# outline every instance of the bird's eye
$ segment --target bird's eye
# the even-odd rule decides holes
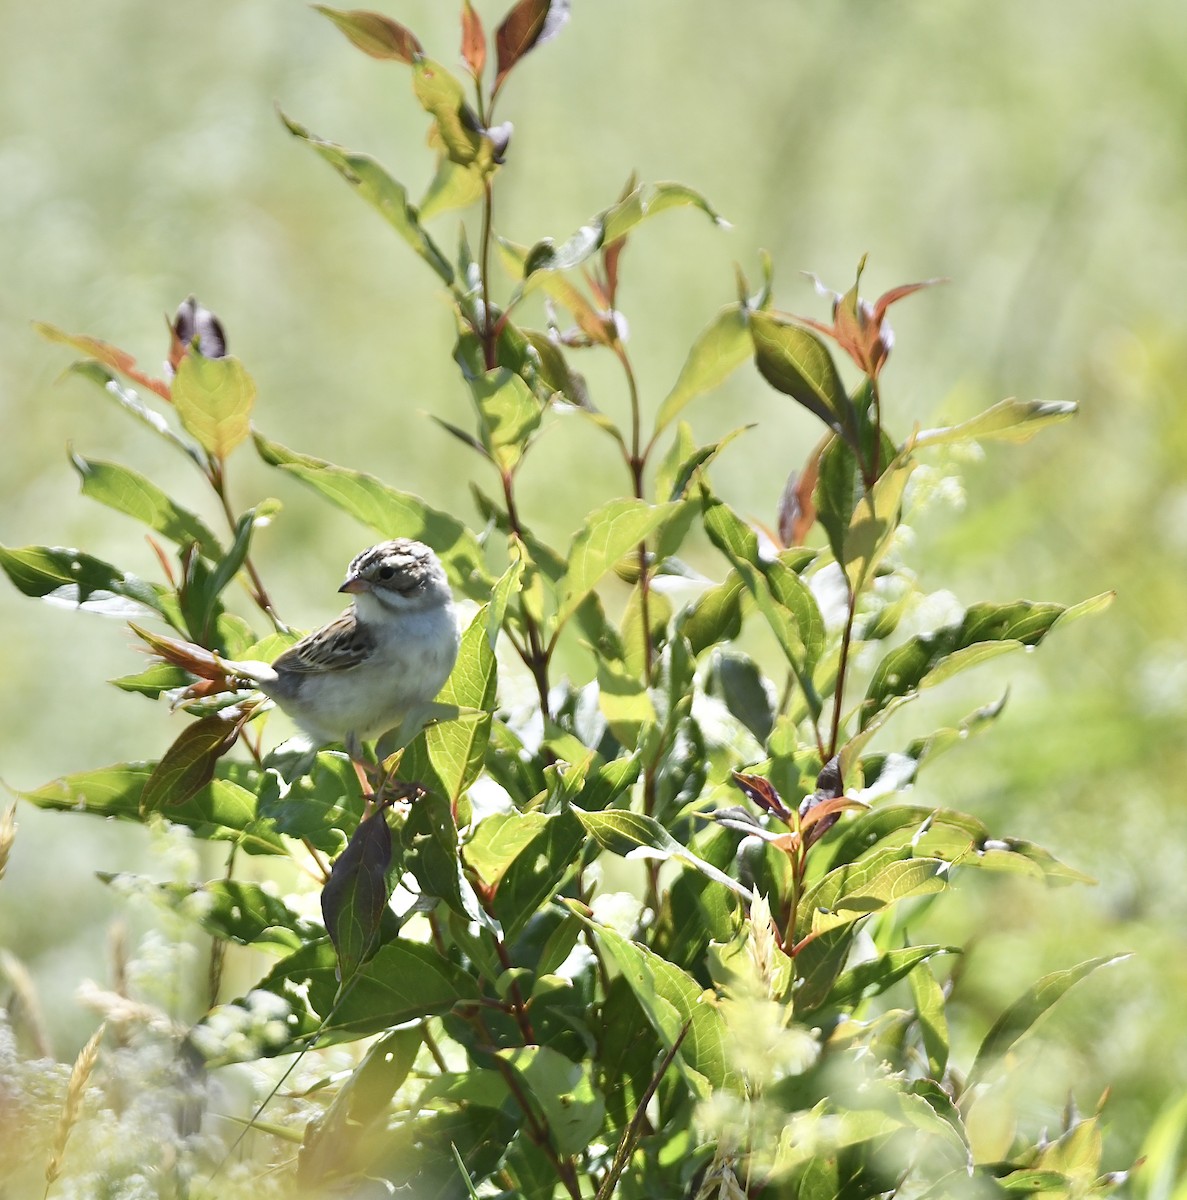
[[[396,573],[394,568],[390,566],[384,566],[378,570],[379,579],[388,580],[392,579]]]

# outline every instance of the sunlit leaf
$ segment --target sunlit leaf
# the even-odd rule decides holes
[[[892,950],[861,962],[844,972],[837,980],[828,998],[829,1005],[857,1005],[863,1000],[885,991],[935,955],[958,953],[957,947],[938,945],[923,945]]]
[[[1034,400],[1026,401],[1011,398],[1001,401],[975,417],[956,425],[921,431],[912,436],[912,444],[918,449],[936,445],[967,441],[999,440],[1017,443],[1024,442],[1045,427],[1070,418],[1077,412],[1077,405],[1071,402]]]
[[[1056,624],[1100,611],[1111,602],[1112,593],[1105,593],[1070,607],[1022,600],[1001,604],[986,602],[971,606],[960,621],[927,634],[919,635],[887,655],[875,670],[860,710],[860,724],[863,729],[894,699],[934,685],[971,666],[1007,651],[1040,644]]]
[[[898,526],[903,494],[915,464],[909,457],[889,465],[870,491],[864,493],[857,503],[844,537],[842,566],[854,591],[859,591],[885,553]]]
[[[679,504],[670,503],[652,506],[638,499],[621,499],[612,501],[593,512],[574,538],[568,561],[568,567],[557,622],[563,624],[617,561],[658,530],[677,513]]]
[[[906,898],[930,894],[944,889],[949,864],[938,858],[911,856],[909,848],[891,848],[854,863],[848,863],[834,869],[804,894],[797,913],[796,940],[801,940],[810,933],[819,934],[858,921],[871,914]]]
[[[605,1112],[605,1103],[594,1086],[591,1075],[592,1063],[580,1063],[547,1046],[526,1046],[500,1051],[500,1055],[523,1080],[540,1108],[560,1154],[574,1155],[586,1148],[600,1129]]]
[[[166,601],[165,589],[143,581],[93,556],[70,548],[34,546],[8,548],[0,546],[0,565],[14,585],[25,595],[122,619],[143,617],[150,612],[169,617],[173,611]]]
[[[423,56],[423,48],[414,34],[404,26],[382,14],[360,10],[338,10],[321,5],[314,5],[315,10],[321,13],[334,23],[355,46],[373,58],[394,60],[410,64]]]
[[[943,1079],[949,1057],[949,1035],[944,992],[927,963],[921,959],[919,964],[911,973],[909,979],[916,1009],[916,1017],[931,1076],[936,1080]]]
[[[482,443],[501,470],[510,471],[517,465],[533,432],[538,428],[543,412],[542,406],[521,377],[503,368],[498,368],[470,380],[470,389],[478,413]]]
[[[655,420],[655,434],[659,433],[671,423],[687,404],[700,395],[720,385],[753,351],[748,327],[749,315],[740,302],[722,309],[694,341],[674,386],[662,403]]]
[[[474,535],[456,518],[430,507],[417,497],[391,488],[371,475],[343,468],[314,457],[297,453],[256,433],[255,442],[262,459],[308,484],[332,502],[386,538],[407,537],[421,540],[430,545],[440,557],[452,584],[474,600],[486,601],[492,582],[485,568],[482,552]]]
[[[206,358],[192,349],[180,363],[172,388],[172,399],[183,426],[215,458],[224,459],[250,435],[250,416],[256,394],[256,385],[240,361],[234,357]]]
[[[752,312],[749,323],[758,370],[772,387],[796,400],[836,432],[852,442],[855,428],[852,407],[828,350],[820,338],[802,326],[765,312]]]
[[[215,779],[204,789],[181,804],[163,809],[161,815],[172,823],[187,826],[199,837],[235,842],[251,853],[284,854],[287,850],[268,822],[257,819],[255,794],[228,779]],[[21,796],[40,808],[72,812],[85,812],[97,816],[142,822],[140,799],[157,763],[122,763],[60,778],[34,790],[21,792]]]
[[[379,213],[446,284],[453,284],[454,274],[452,266],[420,224],[418,211],[408,200],[406,190],[398,183],[372,158],[351,152],[338,145],[321,139],[282,113],[281,117],[289,131],[307,143],[345,179]]]
[[[570,908],[610,956],[627,980],[647,1018],[664,1045],[669,1048],[675,1045],[686,1025],[688,1029],[677,1056],[690,1087],[701,1099],[707,1099],[711,1090],[735,1085],[736,1079],[731,1069],[731,1037],[720,1009],[706,1000],[702,987],[687,973],[641,945],[592,920],[571,902]]]
[[[486,61],[487,49],[485,33],[481,19],[474,9],[470,0],[464,0],[461,19],[462,27],[462,56],[474,77],[479,80],[483,72]]]
[[[439,63],[429,59],[421,59],[413,67],[413,90],[420,104],[434,118],[439,146],[443,147],[450,161],[464,167],[476,163],[489,167],[493,161],[493,150],[489,141],[485,139],[477,116],[467,103],[461,82]]]
[[[1090,959],[1071,968],[1051,973],[1039,980],[1001,1014],[982,1041],[966,1082],[966,1089],[970,1089],[979,1082],[987,1069],[1033,1028],[1059,999],[1076,984],[1101,967],[1124,961],[1129,955],[1110,956],[1106,955]]]
[[[427,221],[444,213],[468,207],[482,198],[484,191],[482,170],[473,164],[462,166],[442,154],[435,174],[421,200],[418,213],[420,221]]]
[[[625,858],[639,858],[660,860],[675,859],[698,871],[748,901],[753,898],[750,891],[738,882],[700,858],[674,838],[652,817],[622,810],[587,812],[575,806],[573,811],[589,834],[606,850]]]
[[[175,502],[165,492],[139,473],[115,463],[87,458],[71,453],[71,462],[81,477],[83,494],[140,521],[180,546],[191,542],[196,543],[203,554],[213,560],[220,558],[222,551],[216,538],[201,519]]]

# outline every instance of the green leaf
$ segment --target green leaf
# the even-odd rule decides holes
[[[939,858],[905,857],[902,850],[891,849],[883,853],[836,868],[805,893],[798,908],[796,926],[796,941],[800,941],[810,933],[816,935],[853,923],[904,899],[933,893],[944,889],[949,864]]]
[[[166,602],[167,594],[164,588],[143,581],[106,562],[77,550],[58,547],[30,546],[9,549],[0,545],[0,566],[15,586],[25,595],[122,619],[143,617],[151,612],[170,618],[172,610]]]
[[[74,363],[68,370],[96,383],[124,409],[163,438],[181,450],[192,461],[203,467],[204,458],[201,449],[181,433],[174,430],[167,419],[160,413],[148,406],[135,391],[125,386],[110,369],[94,360]]]
[[[1056,625],[1101,610],[1111,602],[1112,593],[1105,593],[1071,607],[1023,600],[1002,604],[985,602],[971,606],[960,621],[927,634],[917,636],[885,657],[875,670],[860,709],[860,727],[864,729],[893,700],[941,682],[968,667],[1005,652],[1039,644]]]
[[[492,588],[487,613],[487,637],[492,652],[497,648],[498,633],[504,628],[512,598],[520,592],[524,573],[527,566],[526,550],[516,536],[509,539],[511,561],[507,569]]]
[[[456,1004],[478,1000],[478,986],[466,971],[444,958],[431,946],[397,939],[381,946],[370,960],[359,968],[349,989],[339,990],[333,948],[327,940],[311,943],[279,962],[256,987],[281,997],[289,1004],[288,1035],[282,1043],[231,1049],[232,1054],[257,1056],[291,1052],[316,1034],[320,1046],[388,1032],[395,1026],[448,1012]],[[221,1035],[216,1042],[220,1054],[227,1054]],[[238,1059],[221,1057],[211,1060],[219,1064]],[[194,1041],[203,1044],[199,1033]]]
[[[676,502],[652,506],[639,499],[620,499],[612,501],[591,513],[583,526],[574,537],[568,560],[568,568],[557,618],[558,627],[570,618],[585,598],[617,561],[654,533],[675,516],[680,507]]]
[[[569,17],[569,0],[519,0],[508,13],[497,29],[495,40],[497,72],[494,93],[499,91],[508,73],[529,51],[555,37]]]
[[[298,1161],[298,1182],[302,1188],[321,1189],[323,1185],[333,1184],[340,1175],[342,1163],[358,1163],[359,1150],[367,1143],[375,1124],[384,1121],[393,1097],[410,1074],[423,1041],[422,1027],[395,1029],[379,1038],[368,1050],[363,1060],[337,1092],[328,1106],[306,1126]]]
[[[436,131],[450,161],[464,167],[477,162],[481,154],[485,160],[478,165],[485,167],[493,165],[492,151],[489,139],[484,139],[477,116],[467,103],[461,82],[437,62],[423,57],[413,65],[413,90],[422,107],[434,118]]]
[[[871,490],[863,493],[856,505],[844,537],[842,566],[854,591],[860,590],[883,556],[898,525],[904,490],[916,463],[907,457],[890,464]]]
[[[136,674],[119,677],[110,681],[124,691],[143,694],[157,700],[163,692],[185,687],[192,682],[192,676],[180,668],[163,663],[154,663],[143,671]]]
[[[673,858],[700,872],[749,902],[754,898],[749,889],[699,857],[675,839],[652,817],[623,810],[589,811],[573,806],[572,810],[587,831],[603,849],[625,858],[642,858],[663,861]]]
[[[463,847],[465,862],[480,878],[487,888],[495,890],[514,861],[536,838],[553,818],[541,812],[514,810],[489,814],[475,828],[472,835]]]
[[[523,378],[504,368],[497,368],[469,381],[472,395],[478,411],[482,444],[502,471],[509,472],[514,470],[526,449],[528,441],[540,424],[543,408]]]
[[[814,715],[819,715],[821,705],[811,679],[812,671],[824,647],[824,624],[816,602],[808,587],[791,566],[779,559],[764,559],[760,556],[756,532],[727,506],[706,490],[701,490],[705,528],[710,538],[726,555],[773,631]]]
[[[754,660],[742,652],[717,648],[711,657],[705,684],[707,692],[720,698],[734,717],[750,732],[761,745],[765,745],[773,727],[775,715],[773,694],[769,692],[767,683]]]
[[[708,326],[695,339],[675,384],[662,403],[655,419],[655,436],[665,429],[692,400],[720,385],[752,352],[752,344],[749,332],[749,313],[740,302],[722,308]]]
[[[213,936],[242,945],[279,947],[287,951],[297,950],[307,942],[325,935],[320,926],[298,915],[278,897],[257,884],[230,880],[215,880],[202,884],[167,883],[158,884],[143,880],[179,913],[193,917],[204,930]],[[109,883],[124,881],[128,876],[100,874],[100,878]]]
[[[539,242],[528,251],[521,267],[527,290],[544,283],[547,273],[567,270],[582,264],[602,248],[620,239],[648,218],[675,207],[692,206],[700,209],[717,224],[726,224],[699,192],[680,184],[663,182],[638,185],[614,205],[593,217],[557,248],[549,238]],[[561,292],[553,297],[573,308]]]
[[[524,1046],[497,1052],[523,1080],[539,1106],[558,1151],[564,1155],[575,1155],[587,1147],[601,1128],[606,1105],[595,1088],[591,1077],[592,1063],[576,1062],[548,1046]]]
[[[468,207],[481,199],[484,193],[484,172],[474,163],[464,167],[442,154],[437,169],[419,205],[419,220],[427,221],[444,213]]]
[[[1003,1012],[987,1033],[980,1046],[966,1082],[966,1091],[979,1082],[987,1069],[1035,1026],[1058,1000],[1076,984],[1101,967],[1124,961],[1129,955],[1105,956],[1094,957],[1069,969],[1049,973],[1038,981]]]
[[[927,1059],[931,1078],[941,1080],[946,1069],[949,1055],[949,1036],[944,993],[929,966],[922,960],[910,973],[909,980],[916,1010],[916,1018]]]
[[[584,827],[568,809],[547,815],[547,822],[524,850],[515,857],[505,872],[494,901],[494,915],[503,927],[507,938],[512,938],[532,919],[541,905],[553,897],[563,880],[575,867],[585,840]]]
[[[256,433],[254,441],[263,460],[302,480],[339,507],[386,538],[407,537],[425,541],[437,552],[453,585],[471,598],[484,603],[489,597],[492,582],[485,568],[482,552],[474,535],[456,518],[428,506],[418,497],[390,488],[373,476],[337,466],[314,457],[297,453]]]
[[[321,139],[281,112],[281,117],[289,131],[307,143],[345,179],[396,231],[448,286],[454,284],[454,272],[452,266],[420,224],[418,211],[408,200],[406,189],[387,174],[382,166],[369,156],[353,153],[333,143]]]
[[[827,347],[819,337],[801,326],[766,312],[751,312],[749,323],[757,368],[770,385],[780,392],[790,396],[852,444],[855,437],[855,425],[852,407]]]
[[[697,655],[720,642],[734,640],[740,632],[742,619],[742,598],[747,589],[747,584],[738,572],[732,570],[724,581],[706,591],[678,617],[680,630],[688,640],[693,654]]]
[[[939,954],[954,954],[960,952],[958,947],[939,945],[926,945],[892,950],[861,962],[846,971],[837,979],[828,998],[829,1006],[856,1006],[864,1000],[880,994],[911,973],[921,964]]]
[[[677,1056],[691,1090],[699,1099],[706,1100],[713,1090],[736,1086],[737,1080],[730,1067],[732,1037],[720,1009],[713,1003],[706,1002],[701,985],[687,973],[641,945],[628,940],[609,928],[594,921],[575,902],[565,904],[592,934],[614,961],[628,982],[649,1022],[667,1049],[675,1045],[686,1024],[688,1029]]]
[[[638,746],[645,730],[651,729],[657,723],[657,713],[648,688],[637,672],[630,669],[622,660],[599,654],[596,659],[598,707],[615,739],[625,748],[632,750]]]
[[[181,805],[195,796],[212,781],[217,761],[233,747],[238,737],[241,721],[230,721],[219,715],[211,715],[189,723],[163,756],[147,781],[140,799],[140,811],[143,816],[166,807]]]
[[[999,402],[977,416],[954,426],[925,430],[913,435],[909,444],[916,450],[936,445],[968,441],[999,440],[1020,443],[1028,440],[1043,428],[1070,418],[1077,412],[1077,405],[1071,402],[1031,400],[1025,401],[1011,398]]]
[[[455,664],[439,696],[439,704],[458,706],[462,711],[457,716],[437,721],[421,732],[408,749],[400,763],[398,778],[439,790],[451,804],[456,803],[481,774],[487,746],[497,685],[496,659],[490,643],[486,608],[478,612],[462,636]]]
[[[250,435],[250,416],[256,394],[256,385],[240,361],[234,357],[206,358],[192,349],[178,366],[171,393],[173,402],[183,426],[215,459],[224,459]]]
[[[689,428],[683,421],[679,428],[681,432],[669,452],[657,467],[655,489],[657,500],[683,500],[690,492],[698,473],[710,464],[727,445],[740,435],[752,429],[753,425],[740,426],[716,442],[697,447],[692,441]],[[687,437],[682,435],[687,430]]]
[[[255,794],[229,779],[215,779],[202,790],[182,803],[168,808],[160,814],[171,822],[191,828],[198,837],[235,842],[251,853],[284,854],[288,851],[268,822],[257,819]],[[19,793],[22,797],[40,808],[73,812],[86,812],[96,816],[142,822],[140,799],[157,763],[121,763],[60,778],[33,790]]]
[[[332,21],[357,48],[374,58],[399,61],[410,65],[423,56],[423,48],[414,34],[404,26],[382,14],[359,10],[343,11],[315,4],[314,9]]]
[[[321,894],[321,906],[326,929],[335,948],[338,979],[345,985],[370,954],[378,939],[380,924],[390,896],[388,873],[392,860],[392,838],[384,810],[379,808],[357,826],[346,848],[338,857]]]
[[[176,503],[163,491],[142,475],[118,464],[86,458],[71,452],[71,462],[81,477],[83,494],[142,522],[165,537],[181,546],[196,543],[203,555],[212,560],[220,558],[222,554],[218,541],[201,519]]]

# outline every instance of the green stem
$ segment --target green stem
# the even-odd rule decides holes
[[[483,176],[483,201],[480,246],[481,263],[480,268],[483,312],[481,336],[485,367],[488,371],[494,369],[497,364],[495,329],[491,319],[489,288],[489,264],[493,217],[493,191],[490,176]]]
[[[837,673],[830,736],[826,755],[821,767],[836,755],[840,732],[840,726],[845,684],[852,637],[852,632],[855,620],[857,595],[855,590],[846,577],[848,596],[847,614],[843,634]]]
[[[243,565],[252,585],[249,591],[252,599],[268,618],[278,632],[288,632],[289,628],[279,616],[259,574],[249,554],[244,559]],[[237,520],[229,500],[226,482],[226,460],[219,458],[210,461],[207,477],[220,502],[231,531],[235,530]]]
[[[548,668],[552,646],[545,648],[540,628],[525,606],[521,602],[520,609],[528,641],[527,654],[521,655],[533,676],[537,691],[543,717],[546,723],[550,716]],[[513,475],[505,470],[501,475],[509,528],[515,536],[523,540],[523,530],[519,517],[514,495]]]

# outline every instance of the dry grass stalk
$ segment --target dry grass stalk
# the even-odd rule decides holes
[[[7,950],[0,950],[0,978],[6,981],[11,991],[7,1004],[9,1020],[13,1028],[20,1031],[32,1046],[35,1057],[52,1058],[53,1053],[36,987],[30,974],[20,959]]]
[[[45,1171],[46,1184],[45,1195],[48,1196],[51,1187],[60,1175],[66,1146],[72,1129],[78,1120],[89,1079],[97,1062],[100,1044],[105,1033],[105,1025],[100,1025],[76,1058],[68,1083],[66,1095],[56,1131],[53,1150]]]

